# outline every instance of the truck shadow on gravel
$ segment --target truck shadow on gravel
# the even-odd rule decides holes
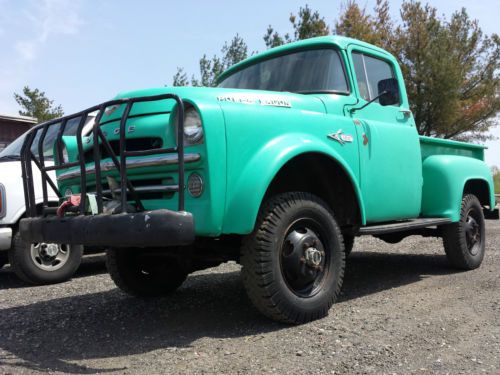
[[[84,258],[81,265],[77,271],[73,276],[73,279],[77,278],[86,277],[99,274],[105,273],[107,272],[105,264],[105,256],[103,255],[93,256],[88,258]],[[5,269],[0,270],[0,291],[5,289],[20,288],[32,287],[32,285],[28,284],[16,277],[12,270],[8,265]]]
[[[124,368],[97,368],[81,364],[87,360],[111,358],[145,353],[163,348],[162,356],[168,362],[169,358],[192,347],[194,341],[205,337],[217,339],[244,337],[250,343],[260,338],[268,332],[294,328],[269,321],[261,316],[252,306],[245,293],[238,272],[193,275],[174,295],[166,298],[145,300],[129,297],[116,289],[56,299],[0,310],[0,366],[14,372],[19,369],[46,371],[47,370],[81,374],[127,370]],[[417,282],[427,276],[451,273],[443,256],[429,255],[404,255],[357,252],[349,258],[341,301],[347,301],[383,290]],[[184,352],[188,359],[194,354],[190,352]],[[95,289],[90,283],[89,289]]]

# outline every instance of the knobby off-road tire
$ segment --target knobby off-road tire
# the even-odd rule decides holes
[[[29,244],[22,239],[19,232],[17,231],[13,235],[12,247],[8,252],[9,263],[17,277],[30,284],[39,285],[59,283],[69,280],[74,274],[80,265],[83,254],[83,246],[77,245],[67,245]],[[56,246],[57,252],[51,254],[51,250],[46,246]]]
[[[242,275],[243,282],[249,297],[258,310],[271,319],[287,323],[299,324],[311,321],[325,316],[339,294],[344,276],[345,260],[343,237],[331,211],[321,199],[308,193],[290,192],[272,197],[264,203],[259,214],[255,231],[244,239],[241,253]]]
[[[346,257],[348,257],[350,254],[352,252],[355,240],[355,237],[351,235],[345,234],[344,236],[343,234],[344,245]]]
[[[143,256],[144,249],[132,249],[127,248],[123,249],[107,249],[106,265],[109,273],[116,286],[128,294],[139,297],[153,297],[167,295],[171,293],[181,286],[187,277],[188,273],[173,260],[151,256]]]
[[[454,267],[465,270],[470,270],[478,268],[481,264],[485,253],[485,223],[483,211],[480,203],[478,199],[475,195],[469,194],[463,197],[459,222],[450,224],[443,227],[443,241],[445,250],[448,260]]]

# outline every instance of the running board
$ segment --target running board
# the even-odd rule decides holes
[[[451,219],[447,218],[421,218],[417,219],[403,221],[393,222],[386,224],[381,224],[371,225],[364,227],[360,227],[358,234],[361,235],[378,235],[399,232],[411,231],[413,230],[442,225],[451,223]]]

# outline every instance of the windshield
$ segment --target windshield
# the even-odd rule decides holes
[[[349,90],[341,61],[338,52],[332,49],[315,49],[317,50],[300,51],[262,61],[242,69],[229,76],[219,83],[219,87],[224,88],[249,89],[276,91],[284,91],[300,93],[329,92],[347,94]]]
[[[29,130],[20,136],[0,152],[0,159],[20,159],[20,152],[25,138]],[[43,143],[43,151],[44,157],[49,159],[53,157],[53,149],[60,123],[56,123],[48,129],[46,136]],[[68,121],[65,128],[63,135],[68,136],[72,136],[76,135],[77,130],[80,118],[78,117]],[[38,130],[32,145],[31,150],[34,155],[38,156],[38,143],[42,129]],[[84,135],[90,131],[89,124],[94,121],[94,115],[90,115],[88,117],[82,133]]]

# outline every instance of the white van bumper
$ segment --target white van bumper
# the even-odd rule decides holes
[[[0,250],[8,250],[11,248],[12,236],[12,229],[7,227],[3,227],[5,228],[0,228]]]

